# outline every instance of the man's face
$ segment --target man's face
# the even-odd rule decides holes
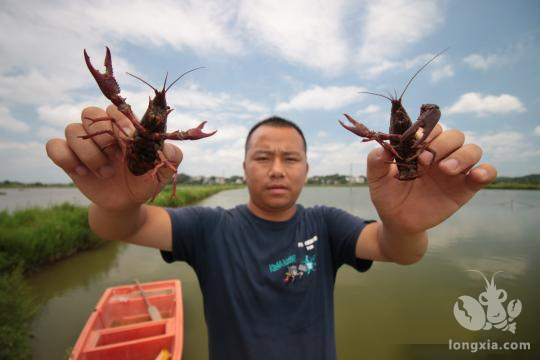
[[[250,196],[250,204],[263,212],[277,213],[289,210],[294,206],[306,180],[308,168],[305,150],[301,136],[294,128],[284,127],[275,127],[262,125],[253,132],[250,139],[244,163],[245,176]]]

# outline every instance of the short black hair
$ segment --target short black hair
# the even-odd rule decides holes
[[[253,132],[261,126],[268,126],[282,128],[292,128],[296,130],[300,135],[302,139],[304,147],[305,152],[307,153],[307,144],[303,133],[299,126],[293,122],[289,120],[276,116],[272,116],[257,123],[251,128],[246,139],[245,146],[245,153],[247,154],[248,149],[248,145]]]

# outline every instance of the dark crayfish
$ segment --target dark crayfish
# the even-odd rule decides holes
[[[339,121],[341,125],[350,131],[363,138],[362,142],[372,141],[376,141],[387,150],[392,153],[398,169],[397,179],[402,180],[414,180],[421,175],[418,169],[418,157],[424,150],[432,153],[434,160],[436,155],[435,151],[429,148],[429,144],[426,140],[440,119],[441,113],[438,105],[432,104],[423,104],[420,110],[420,114],[416,122],[413,124],[402,104],[402,98],[406,90],[413,80],[425,67],[446,50],[444,50],[432,58],[415,73],[406,85],[399,98],[391,95],[387,96],[380,94],[368,92],[361,92],[383,97],[389,100],[392,104],[391,111],[389,134],[369,130],[364,124],[358,122],[347,114],[345,116],[353,126],[345,125],[343,122]],[[421,137],[417,139],[416,134],[420,127],[424,130]]]
[[[166,124],[169,113],[173,111],[167,104],[165,95],[168,90],[181,78],[188,73],[200,68],[190,70],[181,75],[166,88],[167,75],[162,90],[158,90],[142,79],[132,74],[128,74],[140,80],[152,88],[155,93],[155,97],[149,99],[149,105],[141,121],[137,119],[130,106],[120,95],[120,88],[113,75],[113,71],[110,51],[107,46],[105,61],[105,72],[101,73],[92,66],[86,50],[84,50],[85,61],[103,94],[116,106],[118,110],[128,118],[134,126],[135,132],[130,136],[117,124],[113,118],[108,117],[89,119],[93,123],[101,121],[111,121],[112,125],[117,127],[122,136],[117,135],[111,130],[100,131],[81,137],[85,140],[101,134],[108,134],[114,137],[115,141],[109,145],[119,144],[122,150],[124,159],[127,163],[128,168],[133,175],[139,176],[151,171],[152,177],[160,181],[158,171],[161,167],[166,167],[174,171],[172,196],[175,196],[176,184],[176,172],[178,165],[166,159],[162,151],[165,140],[196,140],[213,135],[216,131],[206,134],[202,130],[206,122],[203,122],[195,128],[185,131],[166,132]]]

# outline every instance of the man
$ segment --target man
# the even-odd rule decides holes
[[[143,204],[155,193],[155,184],[144,176],[125,175],[118,149],[108,146],[112,139],[107,133],[85,141],[79,136],[106,129],[111,126],[102,121],[91,127],[88,120],[66,127],[66,139],[53,139],[48,142],[47,151],[51,159],[67,173],[78,187],[92,202],[89,213],[89,224],[101,238],[119,240],[160,249],[166,261],[186,260],[196,271],[203,294],[211,359],[279,359],[284,358],[335,359],[333,306],[333,288],[337,269],[347,263],[360,271],[366,271],[374,260],[411,264],[421,259],[427,248],[426,230],[440,223],[461,207],[479,190],[495,178],[497,172],[490,164],[475,166],[481,157],[481,149],[475,145],[464,145],[464,135],[456,130],[443,131],[438,125],[429,136],[437,157],[426,151],[419,157],[424,175],[413,181],[399,181],[394,178],[396,170],[389,162],[391,155],[381,148],[369,153],[367,175],[371,197],[382,222],[367,222],[338,209],[322,206],[303,208],[296,201],[307,178],[308,169],[305,138],[296,124],[280,118],[270,118],[254,126],[246,139],[244,169],[249,195],[249,203],[229,210],[194,207],[175,209],[164,209]],[[112,105],[105,113],[96,107],[83,110],[82,119],[111,116],[128,129],[130,124]],[[183,155],[175,145],[166,144],[164,151],[169,160],[179,163]],[[173,175],[169,169],[160,169],[160,179],[169,179]]]

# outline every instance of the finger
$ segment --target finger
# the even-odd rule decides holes
[[[65,130],[66,140],[68,145],[81,162],[86,167],[97,176],[107,178],[114,174],[114,168],[109,162],[109,160],[97,145],[95,142],[88,139],[81,138],[81,136],[87,135],[87,134],[82,124],[78,123],[68,124]]]
[[[438,164],[439,168],[444,172],[449,175],[455,175],[461,173],[467,173],[469,169],[473,167],[480,159],[482,155],[482,150],[478,145],[472,144],[465,144],[452,153],[448,155],[445,159]]]
[[[435,157],[433,160],[433,154],[425,150],[420,156],[420,160],[422,164],[427,165],[440,161],[445,158],[451,153],[463,145],[465,138],[463,133],[458,130],[452,129],[439,133],[433,140],[429,145],[429,149],[430,149],[435,153]]]
[[[442,126],[439,124],[437,124],[433,129],[426,139],[425,142],[429,142],[428,143],[432,141],[438,136],[442,133]],[[423,134],[423,130],[421,127],[416,135],[417,140],[419,137],[420,139]]]
[[[102,149],[109,158],[113,159],[118,149],[118,145],[116,137],[114,133],[110,117],[103,109],[96,107],[86,107],[81,114],[81,120],[86,133],[91,134],[101,133],[99,135],[93,136],[90,141],[94,141],[100,149]]]
[[[52,161],[58,166],[64,170],[67,174],[74,175],[84,176],[88,173],[88,169],[84,166],[74,153],[69,147],[66,141],[62,139],[55,138],[48,141],[46,145],[46,150],[47,154]]]
[[[132,134],[134,130],[134,127],[132,123],[123,113],[119,111],[115,105],[109,105],[106,110],[108,116],[112,118],[116,126],[114,126],[114,130],[116,134],[122,133],[125,137],[127,134],[128,136]],[[122,130],[119,129],[124,129]]]
[[[388,175],[391,170],[391,166],[390,162],[394,159],[391,153],[382,148],[378,148],[373,150],[368,154],[367,163],[367,177],[369,182],[375,182],[380,179]]]
[[[165,143],[163,150],[163,152],[168,161],[172,163],[173,167],[175,167],[174,171],[169,167],[164,166],[158,171],[160,179],[164,179],[165,182],[167,182],[171,179],[173,175],[175,175],[180,164],[183,158],[183,154],[179,147],[173,144]]]
[[[483,188],[487,185],[495,180],[497,175],[497,171],[492,165],[488,164],[481,164],[469,172],[465,180],[467,185],[471,190],[475,192]]]

